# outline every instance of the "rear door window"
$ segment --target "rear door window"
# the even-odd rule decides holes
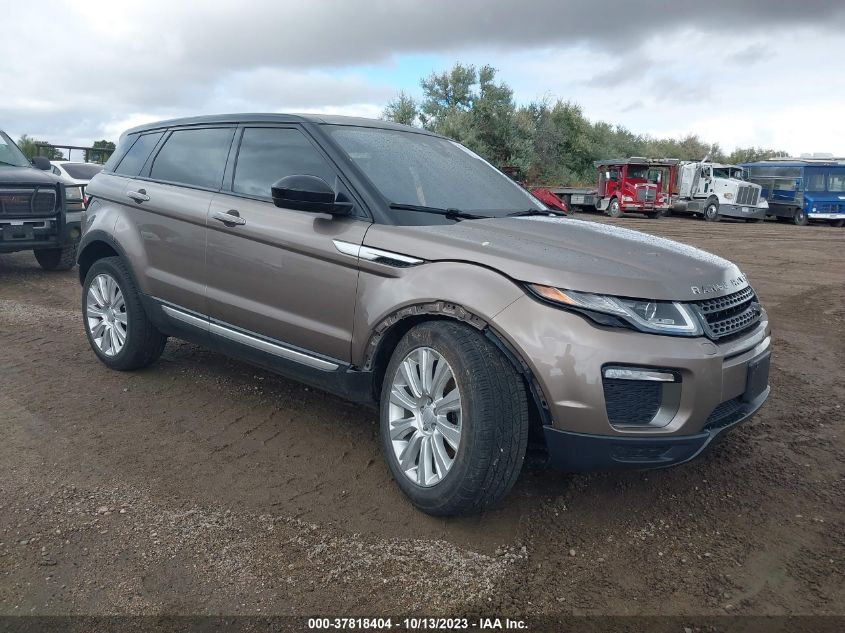
[[[115,174],[122,175],[134,178],[138,175],[153,149],[163,134],[162,132],[156,132],[139,136],[114,170]]]
[[[168,138],[154,160],[150,174],[150,178],[161,181],[215,190],[220,188],[232,139],[234,128],[203,128],[201,129],[176,130]]]
[[[335,172],[331,165],[300,130],[291,128],[246,128],[243,133],[234,173],[233,192],[242,194],[271,199],[271,185],[283,177],[291,175],[310,175],[320,177],[333,187],[335,183]]]

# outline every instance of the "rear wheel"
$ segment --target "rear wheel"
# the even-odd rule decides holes
[[[704,220],[710,222],[718,222],[720,219],[719,208],[719,204],[717,200],[709,200],[703,214]]]
[[[57,248],[43,249],[38,249],[33,251],[35,257],[42,269],[46,270],[55,271],[70,270],[75,265],[76,261],[78,242],[76,241]]]
[[[793,213],[792,221],[795,225],[800,226],[806,226],[809,221],[806,212],[800,208],[796,208]]]
[[[92,265],[86,276],[82,291],[82,304],[83,320],[89,344],[99,359],[110,368],[123,371],[145,367],[159,358],[167,340],[150,322],[142,306],[139,293],[127,268],[119,257],[110,257],[99,260]]]
[[[610,202],[608,208],[606,212],[608,216],[614,218],[618,218],[622,216],[622,212],[617,198],[613,198]]]
[[[526,394],[522,379],[498,349],[479,332],[463,324],[437,321],[417,325],[405,335],[394,351],[386,372],[381,395],[380,428],[381,444],[391,472],[398,486],[418,508],[429,514],[443,516],[481,511],[498,503],[507,495],[518,477],[525,456],[529,424]]]

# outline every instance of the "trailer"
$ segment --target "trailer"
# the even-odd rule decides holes
[[[596,188],[561,187],[551,188],[552,193],[563,199],[570,209],[595,210],[604,212],[611,217],[620,217],[625,213],[641,213],[653,218],[659,218],[667,213],[671,205],[672,184],[676,168],[679,162],[677,159],[653,159],[640,157],[595,161],[598,174],[598,180]]]

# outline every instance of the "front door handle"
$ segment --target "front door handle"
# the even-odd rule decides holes
[[[128,197],[139,203],[149,201],[150,197],[146,193],[145,189],[140,189],[137,191],[128,191],[126,194]]]
[[[216,211],[212,213],[212,217],[228,226],[242,225],[246,224],[246,220],[240,217],[238,210],[230,210],[226,212]]]

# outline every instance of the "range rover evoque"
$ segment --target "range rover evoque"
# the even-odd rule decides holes
[[[717,437],[754,413],[768,396],[770,332],[767,315],[745,277],[733,263],[691,247],[626,229],[558,216],[480,157],[449,139],[414,128],[379,121],[329,116],[240,114],[165,121],[129,129],[103,171],[92,179],[78,261],[85,332],[97,357],[112,369],[132,370],[155,362],[170,335],[208,346],[347,398],[379,406],[381,446],[396,483],[417,507],[436,516],[479,511],[503,499],[518,477],[530,437],[542,444],[551,461],[569,471],[671,466],[697,457]]]

